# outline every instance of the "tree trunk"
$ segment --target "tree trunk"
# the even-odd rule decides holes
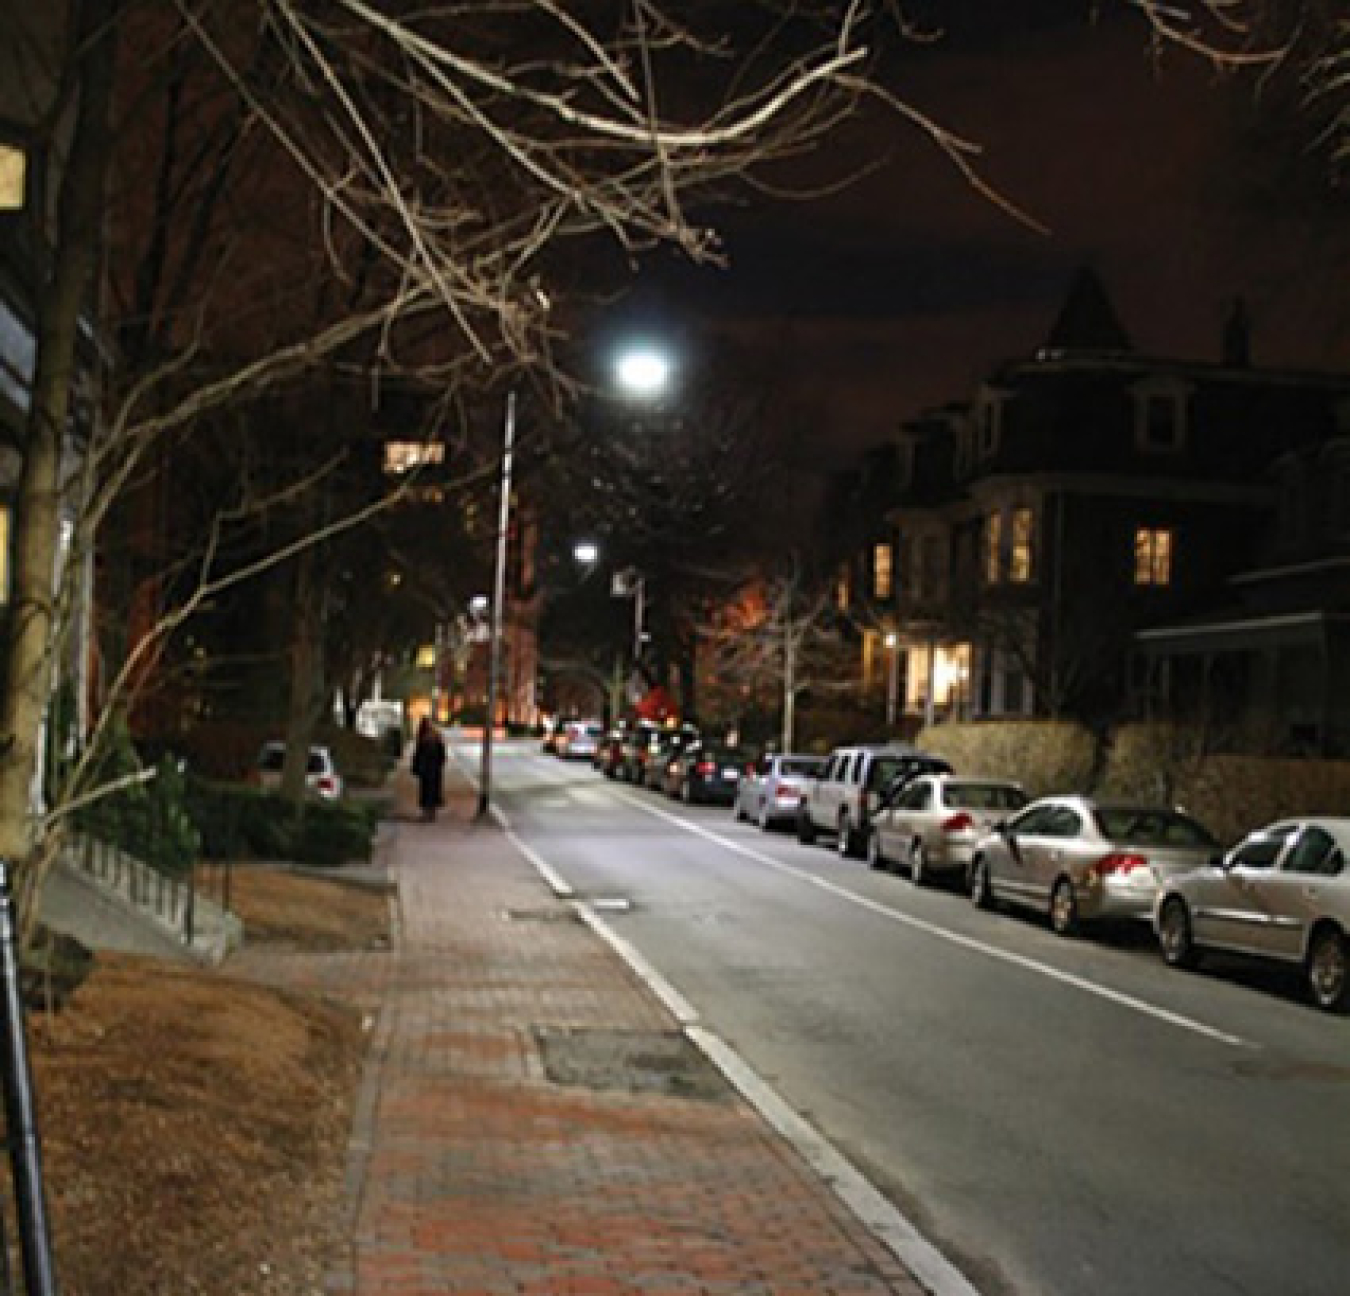
[[[20,935],[27,939],[35,920],[46,856],[36,846],[34,814],[43,726],[52,689],[54,589],[61,516],[61,456],[71,414],[79,323],[96,270],[111,131],[109,119],[118,0],[87,0],[75,6],[76,20],[70,43],[79,90],[71,147],[61,187],[54,264],[38,300],[35,375],[14,507],[14,570],[4,678],[0,684],[0,854],[17,864]]]
[[[319,568],[322,557],[319,547],[311,546],[299,556],[291,658],[290,697],[286,738],[286,754],[281,783],[281,795],[300,805],[305,793],[308,751],[326,694],[324,656],[323,580]]]

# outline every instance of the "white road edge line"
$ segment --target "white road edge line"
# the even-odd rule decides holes
[[[846,900],[892,921],[996,960],[1008,963],[1136,1012],[1234,1048],[1255,1049],[1259,1046],[1245,1039],[1125,993],[1117,991],[1026,956],[1009,951],[899,911],[851,891],[847,888],[764,854],[625,792],[619,794],[630,804],[740,855]]]
[[[977,1289],[837,1150],[786,1103],[728,1043],[698,1023],[698,1011],[630,944],[584,902],[574,901],[574,907],[591,930],[608,944],[673,1014],[684,1033],[780,1137],[784,1138],[860,1223],[892,1251],[931,1296],[981,1296]]]

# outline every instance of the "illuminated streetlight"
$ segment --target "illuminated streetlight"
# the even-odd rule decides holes
[[[618,358],[615,368],[616,379],[622,391],[630,395],[642,398],[654,398],[664,393],[669,385],[674,367],[668,355],[654,348],[645,346],[626,351]]]
[[[573,545],[573,557],[576,562],[589,567],[594,565],[599,560],[600,550],[596,543],[589,541],[580,541]]]

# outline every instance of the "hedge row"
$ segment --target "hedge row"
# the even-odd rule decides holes
[[[1115,798],[1182,805],[1225,841],[1233,842],[1255,827],[1283,817],[1302,815],[1350,815],[1350,761],[1259,757],[1209,751],[1200,730],[1164,723],[1139,723],[1122,726],[1099,740],[1079,724],[1051,721],[986,721],[970,723],[946,723],[923,730],[917,739],[923,747],[945,757],[959,771],[1016,779],[1034,796],[1081,790]]]

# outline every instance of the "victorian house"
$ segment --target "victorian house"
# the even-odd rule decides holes
[[[904,427],[898,441],[894,504],[887,517],[897,543],[888,636],[896,646],[900,710],[914,719],[1071,715],[1101,721],[1131,713],[1196,711],[1279,729],[1321,749],[1344,744],[1348,568],[1350,376],[1260,369],[1252,361],[1248,321],[1240,303],[1234,306],[1213,363],[1148,356],[1135,349],[1096,275],[1082,271],[1043,345],[1033,356],[1000,364],[967,399],[928,413]]]

